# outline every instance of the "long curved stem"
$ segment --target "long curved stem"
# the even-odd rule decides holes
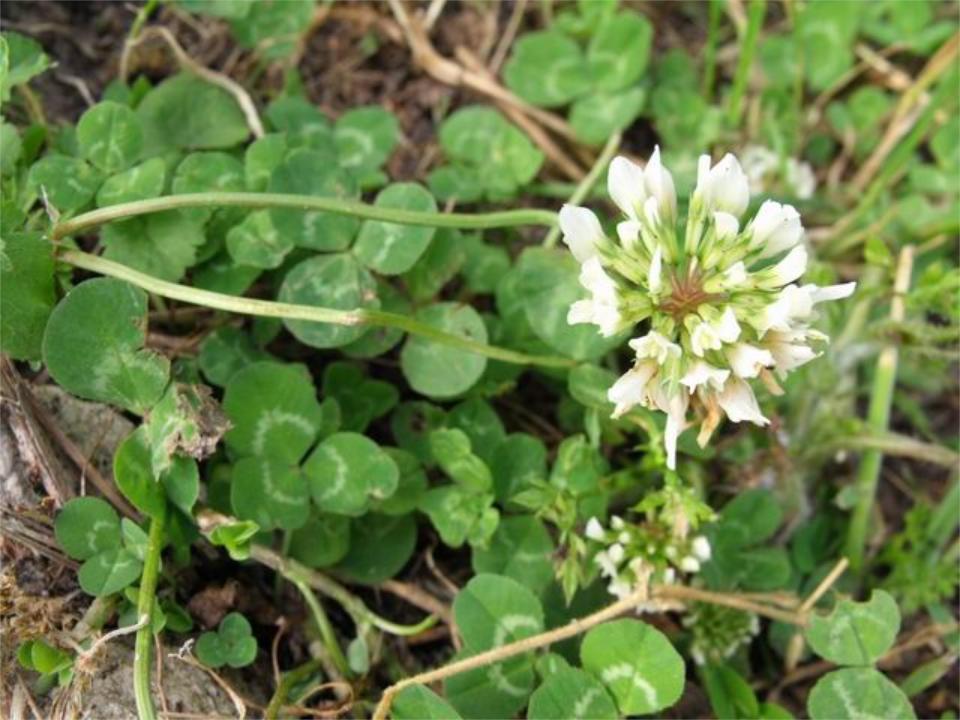
[[[162,509],[151,519],[148,541],[139,590],[137,614],[139,622],[143,624],[137,632],[135,643],[134,668],[134,691],[137,710],[140,720],[156,720],[156,713],[151,693],[151,658],[153,654],[153,613],[166,520],[166,503],[162,503]]]
[[[205,192],[172,195],[114,205],[87,212],[57,224],[51,233],[54,241],[106,223],[142,215],[170,210],[203,207],[241,207],[251,209],[281,208],[308,211],[326,212],[400,224],[463,229],[485,229],[531,225],[551,227],[556,223],[556,214],[552,211],[536,209],[511,210],[478,214],[425,212],[383,207],[340,198],[287,194],[236,192]]]
[[[482,343],[438,329],[407,316],[376,310],[344,310],[269,301],[223,294],[164,281],[107,259],[79,251],[64,249],[58,255],[59,259],[73,266],[126,281],[159,296],[234,313],[261,316],[303,320],[342,325],[365,325],[397,328],[448,346],[514,364],[567,368],[575,366],[577,361],[555,356],[532,355]]]

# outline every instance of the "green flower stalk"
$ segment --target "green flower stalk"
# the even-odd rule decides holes
[[[636,329],[641,322],[650,325],[647,333],[628,342],[634,353],[634,364],[607,392],[616,418],[638,405],[667,413],[665,440],[669,468],[675,469],[677,436],[688,426],[691,409],[701,425],[697,442],[704,447],[724,415],[732,421],[767,425],[750,383],[758,378],[772,393],[782,392],[776,380],[821,354],[812,345],[828,341],[825,335],[811,328],[817,303],[847,297],[855,290],[855,283],[823,287],[796,284],[806,270],[808,258],[799,214],[794,207],[767,200],[749,222],[740,223],[750,201],[748,179],[736,158],[728,153],[714,166],[707,155],[700,157],[697,182],[684,223],[679,222],[673,175],[662,165],[658,147],[644,169],[621,156],[612,161],[608,175],[608,192],[626,218],[617,225],[617,241],[607,237],[592,210],[566,204],[558,215],[564,240],[581,265],[580,282],[591,296],[570,306],[568,323],[595,323],[605,337]]]

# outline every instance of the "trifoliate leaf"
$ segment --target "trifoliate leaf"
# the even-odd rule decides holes
[[[86,560],[102,552],[119,547],[121,541],[119,517],[113,507],[103,500],[90,496],[71,499],[57,515],[54,525],[54,530],[58,543],[69,556],[77,560]]]
[[[330,567],[345,558],[350,546],[350,519],[341,515],[323,514],[309,519],[303,526],[292,533],[289,548],[289,555],[309,567],[318,568]]]
[[[579,669],[565,666],[549,674],[531,696],[527,714],[528,720],[567,720],[571,717],[588,718],[595,720],[615,720],[619,717],[616,706],[604,687],[594,677]]]
[[[169,377],[169,360],[144,348],[147,316],[147,297],[143,291],[122,281],[110,278],[98,278],[83,282],[67,294],[50,315],[43,341],[43,358],[48,370],[55,381],[70,393],[87,399],[110,403],[143,414],[159,399],[166,387]]]
[[[27,83],[34,77],[45,71],[49,67],[50,62],[41,45],[34,40],[19,33],[6,31],[0,35],[0,91],[0,101],[5,102],[10,99],[10,92],[13,87]]]
[[[402,570],[414,552],[417,536],[417,525],[412,514],[392,517],[369,513],[351,523],[349,553],[337,567],[337,571],[354,581],[374,585],[393,577]]]
[[[653,34],[653,27],[646,18],[632,11],[624,10],[606,18],[591,38],[587,51],[587,58],[590,73],[596,88],[602,91],[615,92],[634,84],[642,75],[648,62]]]
[[[234,668],[243,667],[253,662],[257,653],[257,641],[252,635],[250,623],[241,613],[232,612],[224,617],[216,631],[203,633],[198,639],[195,648],[198,659],[209,667],[218,668],[227,665]]]
[[[494,490],[497,498],[502,504],[531,485],[533,481],[546,479],[547,473],[547,448],[538,437],[524,433],[514,433],[507,436],[497,447],[490,465],[494,482]]]
[[[119,591],[128,586],[140,577],[142,570],[142,564],[132,552],[126,549],[118,547],[98,554],[86,561],[79,570],[77,578],[82,589],[88,594],[99,597],[105,596]]]
[[[254,0],[177,0],[177,3],[190,13],[200,14],[229,19],[235,19],[245,17],[254,3]]]
[[[826,660],[841,665],[871,665],[887,652],[895,641],[900,627],[900,614],[895,600],[887,593],[881,590],[874,590],[867,602],[858,602],[842,599],[828,615],[812,614],[804,635],[811,649]]]
[[[556,107],[564,105],[587,91],[590,86],[590,79],[584,56],[578,44],[562,33],[554,30],[546,30],[524,34],[513,46],[511,58],[504,67],[504,80],[511,90],[526,101],[542,107]]]
[[[238,456],[268,457],[294,464],[299,462],[313,443],[325,424],[325,413],[317,399],[313,384],[305,370],[300,367],[271,362],[256,362],[238,371],[230,378],[224,394],[223,408],[234,427],[224,435],[227,447]]]
[[[196,261],[198,250],[206,240],[203,228],[203,218],[192,216],[186,211],[170,210],[106,225],[100,238],[105,248],[104,257],[147,274],[172,282],[177,282]]]
[[[391,716],[396,720],[460,720],[461,717],[448,702],[429,689],[421,685],[413,685],[402,690],[396,697],[391,708]]]
[[[102,180],[102,174],[83,160],[65,155],[51,154],[43,157],[31,167],[28,177],[28,186],[42,196],[44,192],[48,201],[59,213],[71,213],[87,205],[96,192]]]
[[[306,481],[298,467],[282,460],[264,457],[242,458],[233,467],[231,487],[231,503],[236,517],[254,521],[264,530],[279,528],[286,530],[296,529],[304,525],[309,516],[309,493]]]
[[[474,493],[484,493],[492,490],[492,477],[486,464],[472,452],[470,439],[462,430],[443,428],[430,432],[430,446],[433,457],[448,476],[464,488]]]
[[[291,303],[343,310],[372,309],[380,308],[376,292],[376,283],[370,273],[349,254],[333,254],[310,258],[299,263],[286,274],[278,296],[281,302]],[[341,325],[286,319],[284,323],[288,330],[301,342],[314,348],[331,348],[346,345],[359,339],[369,328],[362,325]]]
[[[487,357],[445,345],[421,336],[411,336],[407,340],[401,353],[401,365],[404,375],[413,389],[428,397],[439,398],[455,397],[472,387],[481,376],[487,364]],[[454,303],[439,303],[421,309],[416,316],[418,322],[481,343],[487,343],[487,331],[480,316],[471,306]]]
[[[484,546],[495,531],[499,520],[499,514],[493,506],[493,494],[477,493],[458,485],[431,488],[422,497],[418,508],[427,515],[444,543],[451,547],[459,547],[468,541],[477,546]]]
[[[254,3],[245,15],[231,18],[230,22],[234,37],[242,47],[258,51],[265,60],[275,60],[287,57],[295,50],[301,35],[308,27],[314,12],[314,2],[285,2],[278,0],[268,0]]]
[[[583,668],[603,683],[615,699],[622,715],[650,714],[671,706],[679,700],[683,690],[685,671],[684,660],[660,631],[639,620],[625,619],[605,623],[590,630],[584,638],[580,653]]]
[[[273,133],[257,139],[246,148],[244,159],[245,182],[248,190],[256,192],[261,192],[266,190],[273,172],[283,161],[288,149],[287,136],[283,133]]]
[[[905,694],[880,672],[870,667],[857,667],[836,670],[821,677],[810,692],[807,702],[807,710],[812,720],[860,720],[864,718],[899,718],[908,719],[917,718],[914,710]]]
[[[374,442],[365,436],[351,432],[340,432],[332,435],[320,443],[303,465],[303,471],[309,481],[314,501],[322,511],[338,514],[356,516],[363,514],[372,499],[382,500],[393,494],[398,484],[399,471],[394,460]]]
[[[570,123],[578,138],[588,144],[600,145],[612,135],[627,128],[639,116],[646,99],[646,91],[638,87],[616,92],[591,94],[577,100],[572,107],[570,115]]]
[[[96,167],[106,173],[116,173],[132,165],[140,154],[143,144],[143,134],[138,116],[127,106],[113,101],[105,101],[93,106],[84,113],[78,122],[76,130],[79,149],[83,157]]]
[[[369,379],[357,365],[344,362],[333,362],[325,367],[322,386],[324,396],[335,399],[340,407],[341,419],[340,427],[344,430],[363,433],[372,421],[388,413],[398,403],[399,393],[394,385],[387,382]]]
[[[354,249],[357,258],[369,268],[383,275],[395,275],[411,269],[427,248],[435,233],[435,228],[405,225],[368,220],[361,226]],[[437,212],[437,206],[433,196],[421,186],[415,183],[396,183],[387,187],[378,194],[374,204],[379,207],[430,212]]]
[[[435,464],[430,445],[430,435],[433,430],[444,426],[446,422],[446,414],[442,408],[424,401],[402,402],[391,417],[391,430],[397,444],[402,448],[413,454],[427,467],[431,467]]]
[[[225,387],[234,373],[252,363],[270,359],[270,355],[255,345],[248,334],[235,327],[225,326],[216,329],[207,336],[199,347],[198,364],[207,382],[221,387]]]
[[[443,287],[454,278],[466,261],[466,251],[462,243],[463,236],[459,231],[450,229],[439,229],[425,251],[413,267],[402,276],[412,300],[425,303],[438,295]]]
[[[494,293],[502,277],[508,272],[511,263],[509,254],[504,247],[485,244],[479,235],[468,235],[463,237],[463,245],[466,255],[466,260],[463,266],[463,275],[467,285],[472,292],[479,294],[490,294]]]
[[[542,606],[534,594],[515,580],[502,576],[487,574],[478,574],[472,578],[457,595],[453,604],[453,612],[466,649],[475,653],[504,645],[542,632],[544,623]]]
[[[272,173],[269,185],[270,192],[309,195],[346,199],[355,199],[360,195],[351,175],[341,169],[322,153],[312,149],[298,149],[288,154],[282,163]],[[351,244],[360,224],[359,219],[348,215],[341,215],[325,212],[288,209],[271,209],[271,217],[277,230],[298,246],[326,252],[344,250]]]
[[[474,397],[461,402],[451,410],[448,419],[450,425],[463,431],[469,438],[473,452],[487,463],[491,462],[498,446],[506,438],[506,432],[498,414],[488,402],[478,397]]]
[[[334,135],[340,165],[359,173],[377,169],[387,161],[397,144],[399,137],[399,125],[395,116],[383,108],[374,106],[353,108],[342,115],[335,124]]]
[[[271,219],[271,213],[265,209],[251,213],[239,224],[230,229],[226,237],[226,246],[231,257],[237,264],[266,269],[272,269],[280,266],[287,255],[294,247],[292,239],[276,230]]]
[[[341,351],[350,358],[370,358],[385,354],[402,340],[404,333],[400,328],[379,326],[369,328],[360,338],[346,345],[341,347]],[[377,294],[383,311],[401,315],[411,315],[411,303],[407,298],[386,281],[380,281],[377,285]]]
[[[283,96],[271,102],[267,109],[267,118],[276,130],[285,133],[287,146],[291,149],[302,147],[318,151],[329,164],[337,164],[337,157],[333,134],[333,129],[329,120],[319,109],[305,98],[297,96]]]
[[[55,302],[54,281],[54,266],[51,244],[38,232],[15,232],[4,235],[0,241],[0,350],[19,360],[34,360],[40,358],[44,330]]]
[[[168,150],[189,150],[230,148],[243,142],[249,137],[249,130],[242,112],[233,97],[226,91],[190,73],[181,73],[166,80],[148,93],[138,107],[137,114],[141,122],[144,138],[144,155],[156,156]]]
[[[502,519],[487,549],[474,549],[472,559],[473,568],[476,573],[490,573],[512,578],[539,595],[554,578],[554,569],[551,559],[555,549],[552,539],[541,521],[533,516],[521,515]]]
[[[105,179],[97,192],[96,199],[97,206],[101,207],[157,197],[162,194],[166,179],[166,162],[161,158],[153,158]]]
[[[387,447],[383,448],[394,461],[398,468],[398,483],[396,491],[388,498],[372,501],[371,508],[376,511],[387,515],[396,516],[407,514],[416,510],[428,486],[427,476],[421,464],[415,455],[400,448]]]

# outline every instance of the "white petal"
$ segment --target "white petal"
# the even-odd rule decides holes
[[[569,247],[575,258],[582,263],[597,255],[597,244],[603,239],[603,232],[599,221],[594,213],[586,208],[565,204],[561,209],[559,215],[559,222],[563,235],[563,240]]]
[[[685,417],[689,400],[685,394],[677,393],[670,398],[668,406],[665,411],[667,415],[667,421],[664,436],[668,469],[676,470],[676,458],[677,440],[685,425]]]
[[[729,419],[734,422],[748,421],[762,426],[769,422],[761,413],[752,389],[747,383],[735,377],[731,377],[725,385],[717,400]]]
[[[633,220],[638,220],[647,194],[644,182],[644,171],[641,167],[624,157],[616,157],[610,164],[608,172],[608,192],[611,198],[626,216]]]
[[[812,297],[815,304],[820,302],[831,301],[848,297],[852,295],[856,288],[856,282],[850,282],[848,283],[822,287],[813,286],[814,288]]]
[[[771,276],[770,285],[777,287],[783,286],[793,282],[798,279],[805,273],[807,265],[808,257],[806,249],[801,245],[794,247],[783,259],[770,269]]]
[[[764,202],[750,226],[752,234],[751,241],[751,248],[762,248],[758,258],[773,257],[795,246],[803,236],[803,229],[799,214],[793,206],[779,203],[769,200]]]
[[[661,162],[659,146],[657,145],[644,170],[644,178],[646,189],[649,195],[657,199],[658,208],[661,216],[674,216],[676,212],[676,195],[674,183],[670,173]]]
[[[662,249],[658,245],[651,260],[648,272],[648,288],[650,292],[655,294],[659,292],[662,286]]]
[[[628,344],[635,351],[637,359],[654,358],[658,364],[663,364],[670,357],[679,358],[682,352],[681,347],[656,331],[650,331],[646,336],[630,340]]]
[[[687,556],[680,561],[680,569],[686,572],[693,573],[698,572],[700,568],[700,563],[695,557]]]
[[[733,215],[726,212],[715,212],[713,215],[715,232],[718,240],[725,242],[735,239],[739,231],[739,220]]]
[[[748,180],[736,158],[728,153],[714,167],[709,168],[709,156],[701,156],[698,166],[698,179],[696,191],[708,210],[725,212],[738,217],[743,214],[749,203],[749,189]]]
[[[741,329],[734,312],[728,305],[715,328],[720,339],[725,343],[733,343],[740,337]]]
[[[648,386],[657,369],[656,364],[649,362],[638,364],[619,378],[608,390],[606,398],[615,405],[612,417],[619,417],[636,405],[645,405],[648,394]]]
[[[602,526],[596,517],[591,517],[586,526],[585,533],[587,538],[597,541],[603,541],[605,537],[605,534]]]
[[[617,233],[622,245],[628,248],[635,246],[640,236],[641,224],[638,220],[629,220],[618,223],[617,228]]]
[[[697,357],[703,357],[706,351],[720,349],[722,342],[714,327],[709,323],[701,320],[694,328],[690,336],[691,344],[691,348]]]
[[[609,547],[608,556],[615,565],[619,565],[623,560],[625,556],[625,552],[623,546],[619,543],[615,543]]]
[[[717,368],[703,361],[695,361],[679,382],[689,388],[691,392],[701,385],[709,387],[718,390],[722,389],[723,385],[730,374],[729,370]]]
[[[762,368],[774,365],[774,358],[770,351],[743,343],[739,343],[726,350],[726,356],[734,373],[740,378],[756,378]]]
[[[701,535],[694,538],[692,542],[692,550],[694,554],[700,561],[705,562],[709,560],[711,556],[711,547],[707,538]]]

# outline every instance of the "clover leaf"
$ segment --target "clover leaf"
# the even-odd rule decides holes
[[[285,276],[278,298],[282,302],[309,305],[343,310],[378,309],[380,304],[378,299],[376,282],[370,274],[352,255],[341,253],[309,258],[294,266]],[[284,324],[299,341],[314,348],[331,348],[346,345],[357,340],[367,332],[368,328],[359,324],[349,325],[327,324],[301,320],[284,319]]]
[[[903,691],[876,669],[869,667],[856,667],[836,670],[821,677],[811,690],[807,700],[807,710],[812,720],[856,720],[869,717],[910,719],[916,717],[913,707]]]
[[[169,361],[144,347],[147,316],[147,297],[143,291],[122,281],[110,278],[95,278],[79,284],[65,296],[51,313],[43,339],[43,358],[48,370],[55,381],[71,393],[84,398],[114,404],[143,415],[161,396],[169,380]]]
[[[240,521],[233,521],[217,525],[208,535],[209,540],[215,545],[224,547],[233,560],[242,561],[249,558],[249,545],[260,529],[256,522],[245,520]]]
[[[126,106],[114,101],[104,101],[90,108],[81,116],[76,129],[78,146],[83,157],[96,167],[107,173],[115,173],[125,169],[134,163],[140,154],[143,144],[143,134],[139,119],[133,110]]]
[[[591,675],[579,669],[570,667],[562,667],[554,669],[531,695],[527,714],[528,720],[567,720],[570,716],[571,708],[575,708],[578,717],[587,717],[598,720],[615,720],[619,717],[616,706],[606,689]]]
[[[512,578],[539,594],[550,584],[554,577],[552,558],[555,548],[549,533],[543,523],[537,518],[526,515],[503,518],[500,522],[487,548],[474,548],[472,558],[473,569],[477,573],[492,573]]]
[[[224,438],[228,449],[240,456],[270,457],[297,464],[315,441],[326,422],[324,409],[317,400],[315,388],[308,374],[300,367],[273,362],[255,362],[234,373],[227,384],[223,401],[223,408],[233,425]]]
[[[543,610],[539,600],[527,589],[512,579],[495,575],[481,574],[471,579],[455,598],[453,606],[454,616],[464,642],[464,657],[541,633],[544,626]],[[469,717],[489,716],[512,717],[525,704],[534,685],[533,655],[529,653],[449,679],[445,682],[445,694],[452,705],[463,715]]]
[[[397,144],[400,134],[398,121],[394,115],[380,106],[354,108],[343,114],[336,122],[334,129],[334,137],[340,164],[359,175],[362,184],[365,177],[371,177],[373,173],[387,161]]]
[[[157,472],[152,462],[150,440],[147,426],[141,425],[122,442],[115,453],[113,471],[117,486],[134,507],[146,515],[155,516],[161,513],[167,499],[189,515],[199,495],[199,471],[195,460],[181,455],[171,456],[161,471]]]
[[[603,624],[590,630],[584,638],[581,648],[581,661],[584,669],[603,682],[615,699],[622,715],[637,715],[653,713],[673,705],[681,696],[684,684],[685,670],[683,659],[660,631],[641,621],[626,619]]]
[[[61,213],[71,213],[84,207],[94,196],[103,179],[102,174],[82,159],[58,154],[48,154],[37,161],[30,169],[27,180],[28,186],[39,195],[44,195],[52,206]]]
[[[605,18],[591,38],[587,51],[587,59],[590,74],[597,89],[604,92],[614,92],[622,90],[636,82],[642,75],[649,59],[653,33],[652,25],[646,18],[635,12],[625,10]]]
[[[40,232],[13,232],[0,239],[0,348],[15,359],[28,360],[38,359],[41,355],[44,330],[55,302],[52,247]]]
[[[217,328],[204,339],[199,348],[198,362],[200,369],[208,383],[222,387],[226,386],[233,375],[239,370],[255,362],[269,360],[271,356],[254,343],[249,334],[235,327],[226,326]]]
[[[346,556],[351,544],[351,524],[349,518],[341,515],[321,514],[310,518],[303,526],[293,531],[290,536],[289,555],[306,565],[315,568],[329,567],[339,562]]]
[[[406,225],[367,220],[362,225],[353,251],[359,260],[369,268],[383,275],[395,275],[411,269],[427,248],[435,233],[435,228]],[[375,206],[396,209],[437,212],[436,202],[430,192],[416,183],[393,183],[383,190],[376,196]]]
[[[40,44],[30,38],[15,32],[5,31],[0,36],[0,69],[0,102],[5,102],[10,99],[10,92],[13,87],[27,83],[34,77],[45,71],[50,65],[49,57],[44,53]]]
[[[314,501],[321,510],[332,513],[355,516],[363,514],[372,499],[382,500],[392,495],[398,485],[399,471],[394,460],[374,442],[365,436],[351,432],[338,432],[323,440],[311,454],[303,465],[303,471],[309,482]]]
[[[231,612],[222,619],[217,630],[203,633],[197,640],[195,648],[198,659],[207,666],[215,669],[227,665],[233,668],[239,668],[249,665],[254,661],[258,649],[256,639],[252,636],[250,623],[241,613]]]
[[[278,527],[287,530],[299,528],[307,521],[309,512],[309,493],[306,481],[299,468],[276,458],[256,457],[240,459],[233,467],[231,487],[231,503],[236,517],[255,521],[264,531]]]
[[[106,179],[97,191],[96,204],[101,207],[157,197],[162,194],[166,180],[167,165],[162,158],[152,158],[144,162],[117,173]]]
[[[513,196],[519,187],[531,181],[540,169],[544,156],[521,131],[508,122],[500,113],[490,107],[472,106],[457,111],[444,121],[440,129],[440,143],[448,157],[454,164],[462,166],[475,176],[485,195],[491,199],[505,199]],[[436,195],[445,200],[454,197],[443,191],[451,189],[449,183],[437,181],[437,171],[433,171],[427,181]]]
[[[251,213],[240,223],[231,228],[228,232],[226,238],[227,249],[231,257],[237,264],[266,269],[272,269],[280,266],[294,246],[292,238],[277,231],[274,225],[269,211],[263,210]]]
[[[432,398],[450,398],[461,394],[474,385],[479,379],[487,365],[487,357],[441,344],[422,336],[411,336],[407,340],[401,353],[401,367],[406,378],[415,391]],[[416,316],[418,321],[438,329],[481,343],[487,343],[487,331],[480,316],[471,306],[454,303],[438,303],[421,309]]]
[[[492,476],[486,464],[472,452],[470,438],[461,430],[444,428],[432,431],[430,437],[431,453],[444,472],[462,487],[472,492],[483,493],[492,490]]]
[[[58,514],[54,524],[55,535],[62,548],[71,558],[84,561],[78,573],[80,587],[90,595],[103,596],[119,591],[139,578],[143,566],[133,552],[121,546],[122,539],[120,521],[116,511],[105,501],[91,496],[71,499]]]
[[[417,524],[412,514],[393,517],[369,513],[352,521],[350,528],[350,545],[348,553],[336,567],[336,571],[353,581],[373,585],[383,582],[399,573],[413,555],[417,542]]]
[[[525,100],[541,107],[563,106],[589,89],[590,81],[583,53],[579,45],[561,32],[548,30],[524,34],[514,45],[511,57],[504,69],[504,79],[510,89]]]
[[[332,362],[325,368],[323,378],[323,393],[326,397],[335,399],[340,408],[341,418],[341,429],[362,433],[372,421],[388,413],[398,403],[399,393],[395,386],[389,383],[368,378],[357,365],[345,362]]]
[[[335,159],[312,148],[299,148],[287,154],[282,163],[274,169],[271,175],[268,188],[272,193],[288,193],[347,199],[359,198],[359,191],[352,176],[337,165]],[[271,209],[270,213],[274,227],[298,246],[326,252],[345,250],[353,240],[360,222],[356,217],[311,210],[304,211],[293,209]]]
[[[188,269],[197,262],[199,250],[207,240],[204,228],[205,217],[184,210],[170,210],[106,225],[101,234],[101,240],[105,248],[104,256],[110,259],[145,273],[170,282],[178,282]]]
[[[146,94],[136,110],[143,132],[143,155],[148,156],[159,155],[169,150],[193,150],[230,148],[246,140],[250,133],[242,112],[233,97],[225,90],[189,73],[181,73],[165,80]]]
[[[42,676],[56,676],[57,684],[66,685],[72,677],[74,658],[68,653],[49,644],[44,640],[39,638],[21,643],[17,650],[18,662],[23,668],[37,672]]]
[[[460,720],[461,717],[448,702],[423,685],[413,685],[402,690],[396,697],[391,708],[391,716],[396,720]]]
[[[868,602],[859,602],[842,599],[828,615],[813,614],[805,631],[806,640],[817,654],[829,661],[841,665],[869,665],[877,661],[893,645],[900,627],[900,614],[895,600],[887,593],[881,590],[874,590]]]

